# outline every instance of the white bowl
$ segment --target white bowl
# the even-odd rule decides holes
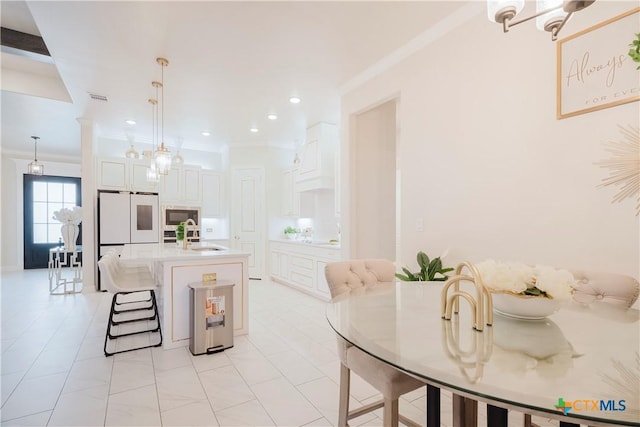
[[[492,297],[494,311],[502,315],[520,319],[535,320],[543,319],[552,314],[560,308],[560,303],[558,300],[541,297],[521,295],[515,295],[507,293],[493,292]]]

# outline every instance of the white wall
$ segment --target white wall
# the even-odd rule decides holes
[[[470,21],[345,95],[342,100],[342,123],[349,123],[353,114],[399,94],[400,100],[398,115],[401,128],[398,144],[401,175],[401,252],[398,262],[415,266],[415,253],[420,250],[436,256],[449,248],[448,265],[462,260],[477,261],[487,258],[549,264],[557,266],[613,271],[638,277],[640,260],[639,245],[639,218],[635,216],[634,200],[612,205],[613,188],[595,188],[607,173],[593,163],[608,157],[603,147],[603,141],[619,138],[618,124],[638,124],[640,103],[635,102],[562,120],[555,119],[556,47],[545,33],[538,32],[533,23],[524,23],[504,35],[499,26],[488,21],[485,13],[478,13]],[[562,33],[566,36],[637,6],[637,2],[597,2],[575,16]],[[354,177],[348,175],[352,154],[348,144],[352,129],[345,129],[342,135],[343,179],[347,180],[342,198],[343,219],[353,220],[349,193],[367,189],[350,187]],[[416,232],[416,222],[424,218],[424,232]],[[354,242],[350,240],[345,249],[348,257]]]
[[[392,100],[356,115],[352,121],[355,132],[353,141],[355,156],[353,164],[354,170],[354,186],[361,190],[352,196],[355,210],[354,215],[357,220],[352,223],[352,232],[354,236],[354,257],[359,258],[378,258],[395,259],[396,255],[396,113],[396,101]]]

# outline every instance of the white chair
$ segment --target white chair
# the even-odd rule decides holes
[[[640,291],[640,285],[638,281],[632,277],[614,273],[577,270],[571,271],[577,282],[573,298],[577,302],[587,305],[595,301],[600,301],[624,309],[631,307],[638,298]]]
[[[340,361],[340,390],[338,427],[346,427],[348,420],[383,407],[383,423],[384,427],[397,426],[399,421],[408,426],[419,426],[415,422],[399,414],[398,409],[398,400],[401,395],[422,387],[426,387],[424,383],[373,357],[353,346],[342,338],[337,336]],[[325,268],[325,274],[332,298],[339,295],[365,292],[383,286],[395,286],[395,267],[390,261],[375,259],[328,263]],[[352,370],[374,387],[383,395],[383,399],[349,412],[350,376]]]
[[[105,338],[104,350],[105,356],[151,347],[157,347],[162,345],[162,335],[155,291],[156,286],[149,271],[142,268],[125,268],[120,264],[118,255],[114,250],[103,256],[98,263],[101,276],[101,283],[105,289],[113,293],[111,306]],[[157,333],[160,341],[154,344],[136,346],[116,351],[108,351],[109,342],[120,338],[147,333]],[[129,324],[136,329],[130,332],[114,333],[113,327]],[[152,322],[152,326],[148,326],[148,322]],[[138,325],[142,325],[141,329]]]

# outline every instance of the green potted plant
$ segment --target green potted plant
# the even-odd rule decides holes
[[[179,246],[184,239],[184,222],[181,222],[177,225],[176,230],[176,242],[177,242]]]
[[[295,239],[300,232],[300,230],[290,226],[289,226],[284,229],[285,238],[286,237],[289,239]]]
[[[404,267],[402,269],[405,274],[396,274],[397,278],[404,281],[444,281],[448,279],[448,277],[445,273],[455,270],[453,269],[455,268],[443,267],[440,257],[437,257],[431,260],[429,258],[422,250],[417,255],[417,262],[421,270],[413,274],[408,268]]]
[[[628,54],[632,59],[635,63],[640,63],[640,33],[635,34],[635,38],[636,37],[629,46],[632,49],[629,49]],[[636,69],[640,71],[640,65],[638,65]]]

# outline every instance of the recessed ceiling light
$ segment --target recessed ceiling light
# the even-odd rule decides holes
[[[258,132],[258,128],[254,127],[251,127],[250,130],[252,133],[256,133]]]
[[[125,123],[129,125],[135,125],[136,123],[136,121],[131,119],[127,119],[126,121],[125,119]]]
[[[290,103],[297,104],[301,102],[301,99],[298,97],[293,96],[295,97],[290,97],[289,100]]]
[[[204,136],[210,136],[211,134],[211,132],[209,131],[203,131],[200,133]]]
[[[268,114],[267,117],[270,120],[275,120],[279,117],[275,114]]]

